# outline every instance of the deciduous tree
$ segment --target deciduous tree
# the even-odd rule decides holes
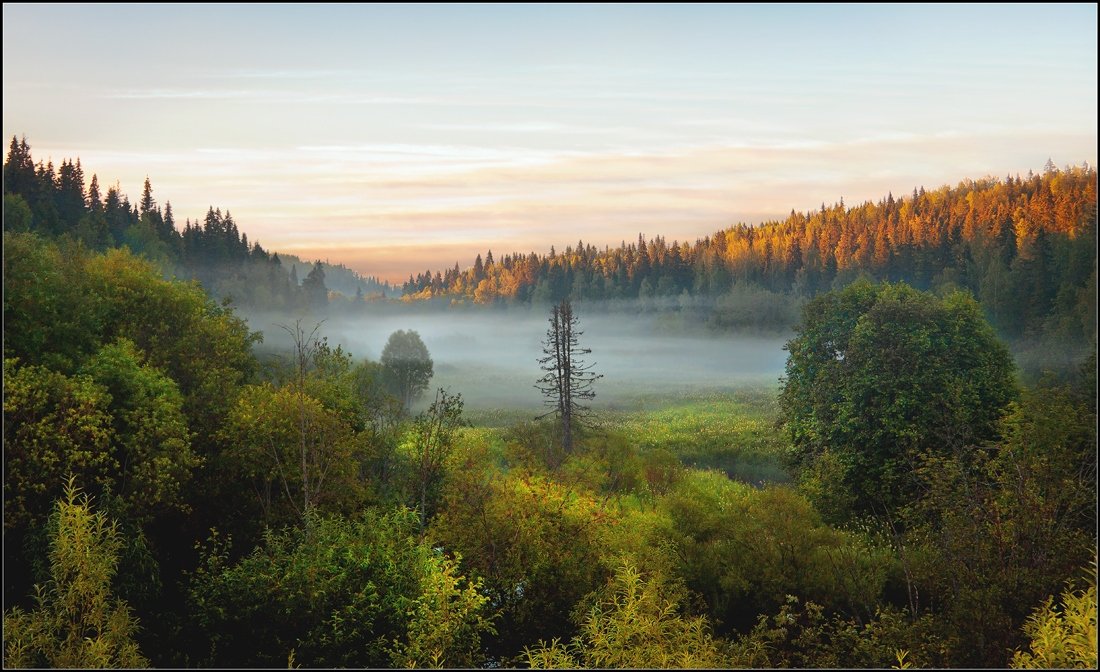
[[[383,382],[393,395],[402,401],[407,412],[413,402],[426,390],[433,373],[433,362],[425,345],[416,331],[397,330],[391,334],[382,352],[381,361],[383,368]]]
[[[911,499],[915,489],[914,466],[916,457],[926,451],[943,452],[996,437],[997,423],[1016,394],[1013,362],[1005,346],[997,339],[973,298],[958,292],[941,299],[900,284],[875,285],[862,280],[841,291],[820,296],[807,304],[798,336],[789,342],[785,385],[780,398],[783,424],[793,444],[797,463],[811,468],[819,457],[830,453],[842,482],[834,484],[853,494],[856,509],[884,511]],[[826,512],[842,516],[846,512]]]
[[[37,608],[29,613],[17,608],[4,615],[4,667],[105,668],[144,668],[150,663],[140,653],[134,638],[138,625],[127,604],[111,596],[111,586],[123,543],[115,524],[103,513],[93,511],[90,502],[70,479],[51,519],[50,578],[44,585],[36,586]]]

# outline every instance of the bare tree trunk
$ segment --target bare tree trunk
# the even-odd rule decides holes
[[[278,325],[290,335],[294,342],[295,350],[295,377],[298,412],[298,438],[300,475],[302,491],[302,508],[301,513],[304,518],[314,504],[314,490],[318,490],[323,474],[315,481],[311,480],[310,467],[310,457],[316,457],[310,454],[308,438],[310,428],[305,408],[305,380],[308,367],[320,345],[317,334],[323,322],[317,323],[307,337],[301,325],[301,320],[297,320],[292,328],[287,325]]]

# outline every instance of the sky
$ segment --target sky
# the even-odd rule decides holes
[[[178,220],[201,218],[211,205],[231,212],[240,229],[267,248],[348,265],[361,273],[398,281],[428,269],[471,265],[476,253],[544,252],[583,240],[601,247],[644,235],[691,241],[740,222],[756,223],[843,200],[849,205],[974,178],[1040,171],[1044,164],[1097,164],[1097,6],[1093,5],[314,5],[3,5],[3,134],[26,137],[35,159],[80,158],[85,171],[137,200],[147,175],[159,204],[169,201]]]

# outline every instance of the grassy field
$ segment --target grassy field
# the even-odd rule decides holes
[[[781,465],[782,438],[775,425],[778,409],[776,401],[777,387],[754,386],[662,397],[652,396],[639,398],[636,408],[608,409],[602,415],[603,426],[626,436],[642,450],[662,447],[673,453],[686,465],[701,468],[716,468],[725,472],[732,478],[751,483],[784,482],[789,479]]]
[[[781,452],[784,444],[776,425],[778,385],[761,385],[757,384],[718,389],[618,396],[612,404],[596,405],[596,431],[614,433],[624,436],[641,451],[663,448],[674,454],[687,466],[721,469],[732,478],[749,483],[784,482],[790,479],[782,466]],[[477,433],[487,438],[499,438],[511,425],[532,419],[535,412],[528,408],[496,408],[472,407],[464,414]]]

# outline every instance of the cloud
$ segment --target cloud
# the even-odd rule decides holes
[[[138,100],[199,101],[216,100],[252,103],[285,104],[366,105],[462,105],[462,101],[429,96],[416,96],[364,93],[331,93],[311,91],[244,89],[146,88],[117,90],[99,94],[100,98],[118,100]]]
[[[232,211],[240,227],[268,249],[306,250],[392,280],[404,279],[410,270],[468,264],[477,252],[540,251],[584,239],[602,247],[642,233],[689,241],[740,221],[757,222],[844,199],[849,206],[922,186],[933,188],[966,178],[1037,170],[1050,155],[1060,164],[1095,159],[1077,155],[1081,146],[1095,146],[1094,135],[1028,129],[1026,135],[1009,127],[991,126],[983,133],[948,130],[936,133],[877,131],[849,139],[781,140],[768,144],[732,143],[671,146],[663,149],[585,151],[454,144],[380,143],[319,144],[260,150],[228,146],[169,152],[70,152],[62,148],[36,148],[36,156],[81,156],[87,172],[123,178],[123,191],[135,199],[145,175],[150,175],[158,202],[170,198],[178,219],[201,217],[210,204]]]

